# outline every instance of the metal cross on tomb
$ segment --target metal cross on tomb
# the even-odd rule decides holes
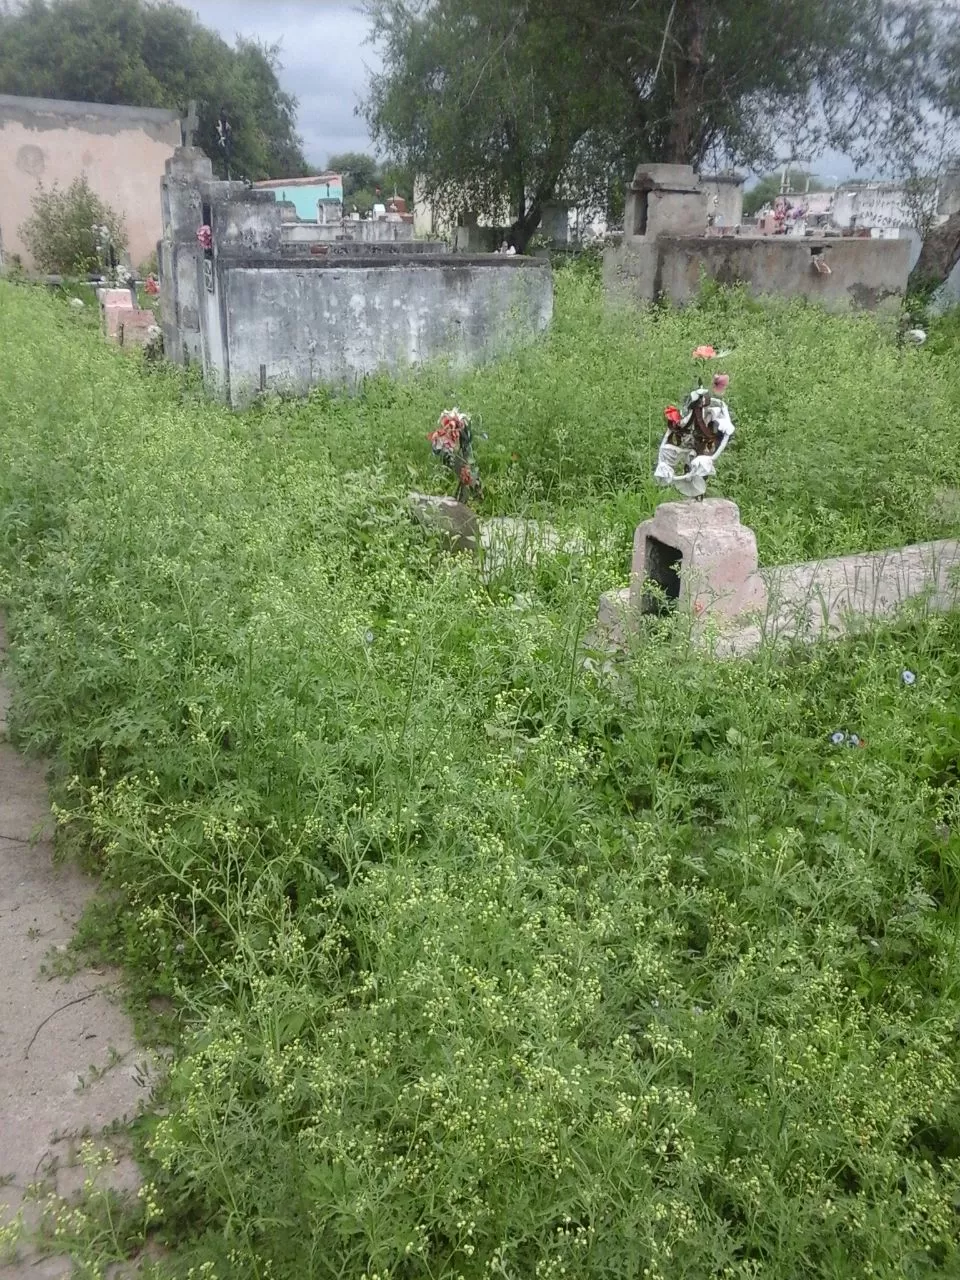
[[[197,103],[191,99],[188,105],[188,113],[181,126],[183,140],[182,145],[186,147],[192,147],[196,145],[196,137],[199,127],[199,119],[197,111]]]

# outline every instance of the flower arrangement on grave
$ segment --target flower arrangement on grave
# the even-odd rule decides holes
[[[213,245],[212,230],[209,225],[204,224],[197,230],[197,239],[202,249],[206,252],[212,251]]]
[[[724,398],[730,379],[726,373],[715,373],[707,389],[707,364],[721,355],[711,346],[699,346],[691,353],[698,366],[697,385],[686,398],[681,408],[671,405],[665,409],[666,430],[659,449],[653,478],[661,485],[674,488],[685,497],[699,499],[704,496],[708,479],[715,474],[715,462],[729,442],[735,428]]]
[[[436,429],[427,436],[434,456],[458,478],[457,501],[462,502],[470,494],[482,498],[482,489],[478,469],[473,455],[471,423],[470,417],[456,408],[441,413]]]

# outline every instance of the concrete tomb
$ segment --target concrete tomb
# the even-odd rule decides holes
[[[419,250],[399,242],[371,244],[340,242],[297,246],[286,239],[283,208],[272,193],[214,179],[210,160],[194,147],[183,147],[170,159],[162,186],[164,236],[159,247],[163,336],[166,355],[179,364],[201,364],[206,386],[233,406],[243,406],[265,390],[302,395],[320,383],[353,386],[366,375],[382,370],[397,372],[435,358],[448,358],[455,367],[468,367],[535,340],[549,325],[554,304],[549,263],[523,257],[469,257]]]
[[[823,237],[781,237],[707,234],[713,196],[688,165],[640,165],[627,195],[622,241],[604,252],[603,266],[604,286],[611,299],[647,304],[663,298],[682,305],[695,299],[705,278],[725,285],[744,284],[756,295],[804,296],[830,309],[897,310],[906,288],[910,262],[910,241]]]

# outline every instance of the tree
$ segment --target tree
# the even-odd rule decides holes
[[[433,0],[411,8],[402,0],[369,0],[368,11],[384,55],[384,70],[373,77],[366,111],[375,138],[423,184],[426,196],[452,216],[472,212],[511,220],[511,239],[521,251],[540,222],[544,203],[555,195],[565,173],[579,156],[584,165],[584,184],[596,177],[595,152],[587,143],[612,101],[608,89],[584,78],[582,54],[564,38],[556,20],[533,5],[518,5],[512,0]]]
[[[167,1],[146,4],[145,0],[30,0],[16,12],[0,12],[0,93],[186,110],[191,99],[200,103],[199,142],[223,172],[225,165],[217,141],[217,121],[224,108],[232,125],[233,171],[253,179],[298,176],[306,171],[295,125],[296,100],[279,89],[279,49],[240,39],[233,49],[215,33],[202,26],[187,10]]]
[[[954,187],[960,185],[960,32],[956,18],[957,0],[948,0],[940,14],[941,45],[939,115],[940,128],[934,135],[934,144],[926,148],[926,168],[935,174],[938,188],[945,180]],[[928,214],[929,204],[921,207],[921,213],[926,216],[921,252],[910,276],[909,291],[916,295],[929,297],[947,280],[960,261],[960,210],[953,211],[939,226]],[[915,173],[916,157],[914,152],[905,161],[908,172]]]
[[[330,155],[327,168],[342,175],[344,179],[344,196],[347,200],[357,192],[367,189],[372,191],[378,184],[379,164],[375,157],[363,153],[351,152]]]
[[[960,261],[960,212],[954,212],[941,224],[932,228],[924,239],[919,257],[910,275],[909,290],[913,294],[930,295],[946,281]]]
[[[560,191],[596,200],[598,191],[639,162],[769,164],[782,146],[810,156],[828,145],[863,155],[923,130],[925,106],[936,93],[938,22],[957,28],[956,5],[945,12],[940,0],[590,0],[538,0],[537,5],[490,0],[367,0],[384,69],[373,80],[366,110],[375,136],[415,170],[434,194],[462,191],[473,206],[491,214],[507,197],[515,209],[515,237],[524,243],[545,202]]]
[[[773,202],[781,192],[783,177],[782,172],[773,172],[765,175],[759,181],[744,197],[743,212],[745,216],[752,217],[763,207]],[[828,189],[817,177],[802,170],[792,169],[789,176],[790,186],[790,193],[803,192],[818,192]]]

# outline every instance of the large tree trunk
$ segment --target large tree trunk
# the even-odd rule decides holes
[[[529,241],[536,232],[542,217],[542,204],[535,199],[518,219],[510,227],[509,240],[515,247],[518,254],[523,254]]]
[[[702,88],[701,79],[704,60],[706,22],[702,4],[695,0],[690,0],[685,23],[679,27],[679,34],[683,47],[683,52],[676,62],[675,71],[676,83],[675,102],[670,115],[670,122],[665,145],[666,152],[663,158],[667,163],[688,164],[694,160],[695,141],[701,125]]]
[[[908,288],[910,292],[923,292],[932,290],[945,282],[960,260],[960,210],[949,216],[946,222],[932,229],[924,240],[918,260],[910,275]]]

